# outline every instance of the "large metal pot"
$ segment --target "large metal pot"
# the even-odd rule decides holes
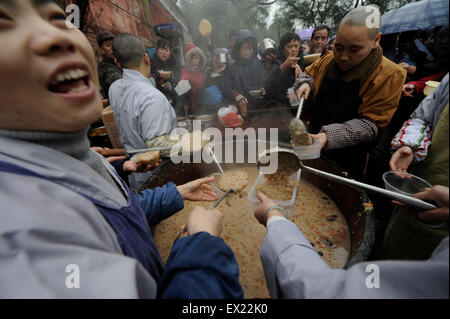
[[[351,232],[351,249],[347,267],[355,263],[366,260],[369,257],[372,245],[375,238],[375,219],[372,205],[365,192],[361,191],[349,186],[331,181],[319,176],[306,172],[302,172],[301,178],[312,184],[328,195],[336,204],[346,218]],[[168,160],[160,164],[146,184],[143,187],[143,189],[161,186],[171,181],[178,185],[199,178],[210,175],[218,171],[217,165],[204,163],[198,164],[175,164]],[[338,167],[332,162],[325,159],[318,159],[316,160],[303,161],[305,165],[345,177],[349,177],[348,174]],[[252,164],[256,166],[256,162],[249,161],[247,149],[248,141],[245,141],[244,153],[245,165]],[[218,144],[222,147],[223,155],[227,144],[233,143],[235,159],[237,151],[236,141]],[[242,164],[227,164],[225,163],[221,165],[224,169],[233,168]],[[290,145],[278,144],[283,147],[290,147]]]

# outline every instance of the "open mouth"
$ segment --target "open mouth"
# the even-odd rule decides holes
[[[57,73],[52,80],[48,88],[51,92],[59,94],[70,94],[79,93],[88,90],[90,85],[89,76],[87,71],[83,69],[79,68],[74,68]]]

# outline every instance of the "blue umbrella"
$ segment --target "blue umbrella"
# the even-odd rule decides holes
[[[296,31],[296,34],[303,40],[310,40],[310,39],[315,28],[307,28],[309,29],[305,29]]]
[[[437,26],[447,25],[449,21],[449,4],[448,0],[424,0],[422,1],[414,2],[397,9],[389,11],[382,16],[382,21],[381,32],[384,34],[389,34],[417,30],[430,30]]]

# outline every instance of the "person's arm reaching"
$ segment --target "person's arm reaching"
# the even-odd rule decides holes
[[[134,195],[139,205],[145,213],[150,226],[158,225],[158,223],[184,208],[184,201],[175,184],[170,182],[162,187],[158,187],[153,189],[147,189],[140,193]]]
[[[207,178],[198,179],[182,185],[178,186],[171,182],[165,185],[161,188],[147,189],[140,193],[135,195],[139,205],[145,213],[150,226],[158,225],[158,223],[184,208],[184,200],[199,201],[213,201],[217,200],[217,197],[213,191],[209,183],[213,181],[215,177],[205,177]]]
[[[188,219],[188,224],[184,228],[189,236],[181,239],[176,240],[166,264],[159,294],[161,298],[175,299],[179,298],[186,299],[243,299],[243,292],[239,280],[239,269],[233,252],[219,236],[221,232],[223,215],[216,209],[208,211],[198,205]]]
[[[449,254],[447,238],[441,243],[429,260],[425,261],[387,261],[358,263],[347,270],[337,269],[331,269],[317,254],[295,224],[278,215],[272,217],[269,211],[268,218],[268,230],[262,246],[260,254],[269,291],[272,298],[404,298],[448,298],[448,271],[449,267],[448,258]],[[260,222],[264,220],[263,216],[266,209],[273,205],[273,201],[264,196],[258,195],[262,203],[255,211],[255,216]],[[448,188],[447,190],[447,205],[448,203]]]

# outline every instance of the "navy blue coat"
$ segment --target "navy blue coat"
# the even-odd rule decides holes
[[[257,42],[255,37],[247,30],[242,30],[237,33],[236,43],[232,51],[232,55],[234,59],[229,65],[224,73],[223,93],[226,98],[234,101],[236,96],[240,94],[246,97],[249,102],[249,107],[255,107],[259,102],[249,95],[249,91],[265,88],[265,80],[264,70],[257,56]],[[253,48],[253,56],[247,60],[241,59],[239,55],[240,49],[244,43],[249,40],[252,42]]]

